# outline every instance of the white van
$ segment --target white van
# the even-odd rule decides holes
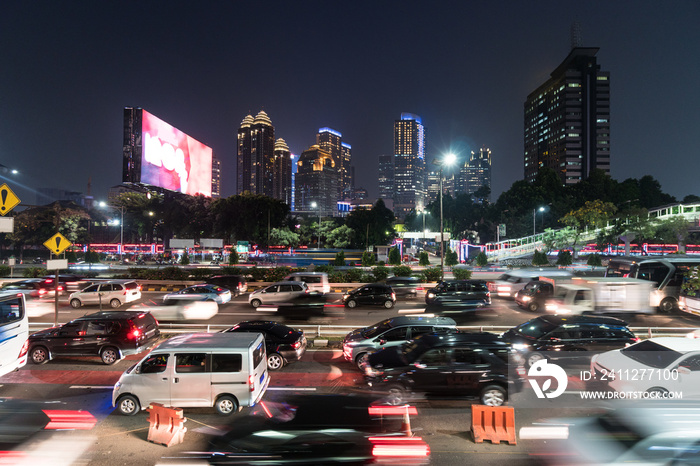
[[[176,336],[162,343],[138,363],[124,372],[113,388],[112,402],[122,415],[133,415],[153,402],[180,408],[195,407],[215,407],[220,414],[228,415],[246,406],[252,407],[261,399],[269,383],[264,335],[254,332],[240,333],[195,333]]]
[[[330,285],[327,272],[296,272],[285,277],[285,280],[290,281],[301,281],[306,283],[310,291],[317,291],[325,294],[330,292]]]
[[[493,282],[489,282],[489,290],[492,295],[504,298],[514,298],[517,292],[525,286],[528,282],[541,279],[541,277],[550,278],[555,280],[559,280],[572,278],[574,274],[568,270],[552,268],[524,268],[510,271],[503,274]]]

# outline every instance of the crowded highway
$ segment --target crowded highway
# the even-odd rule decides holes
[[[471,389],[467,370],[440,383],[430,368],[433,361],[415,345],[403,351],[413,350],[414,378],[406,382],[404,373],[396,378],[417,388],[421,382],[417,375],[423,369],[433,385],[443,383],[457,390],[436,396],[420,395],[421,390],[397,389],[398,383],[381,384],[391,377],[390,337],[377,338],[380,345],[362,356],[350,336],[353,331],[385,322],[408,322],[415,338],[425,322],[438,334],[443,321],[449,336],[453,327],[471,344],[478,340],[481,349],[488,347],[495,366],[488,370],[497,374],[500,345],[521,346],[522,338],[501,342],[500,334],[515,335],[544,321],[548,325],[557,325],[546,312],[532,312],[509,298],[493,297],[489,305],[461,311],[445,306],[439,316],[434,316],[423,292],[396,297],[390,309],[382,304],[347,306],[349,292],[332,288],[323,297],[322,315],[289,314],[273,303],[251,306],[251,292],[260,287],[250,283],[250,288],[222,303],[190,302],[174,306],[163,303],[173,290],[152,291],[143,286],[139,297],[112,310],[107,301],[76,306],[68,292],[58,297],[58,323],[74,322],[99,311],[141,315],[147,311],[158,319],[159,335],[153,341],[159,343],[191,333],[230,330],[251,321],[272,321],[298,331],[304,347],[293,361],[287,354],[279,365],[268,358],[266,389],[258,403],[225,417],[218,408],[185,407],[186,428],[182,442],[168,448],[148,441],[149,417],[146,411],[130,413],[114,408],[113,387],[125,382],[124,375],[154,347],[113,360],[93,356],[55,355],[50,361],[35,360],[31,345],[27,366],[0,378],[0,396],[6,400],[3,419],[5,432],[14,418],[6,413],[49,412],[72,412],[69,421],[49,434],[39,421],[35,430],[10,440],[6,433],[2,442],[26,461],[43,461],[49,454],[54,464],[200,464],[201,460],[213,464],[279,464],[290,459],[282,453],[275,459],[228,454],[225,461],[206,453],[231,444],[232,427],[249,435],[260,429],[259,418],[284,419],[291,403],[300,414],[306,401],[320,395],[339,396],[333,403],[327,396],[310,403],[330,402],[327,413],[318,414],[313,424],[316,435],[321,426],[340,428],[345,415],[333,411],[356,402],[362,406],[367,395],[383,400],[387,406],[413,405],[417,410],[409,418],[397,416],[395,430],[425,443],[427,450],[417,456],[388,455],[382,459],[400,464],[448,464],[468,459],[475,464],[502,464],[505,460],[521,464],[568,464],[570,459],[561,455],[571,440],[561,435],[562,430],[575,428],[560,419],[601,414],[599,405],[577,402],[571,391],[585,386],[583,374],[592,367],[588,361],[565,366],[570,386],[563,396],[546,406],[520,388],[504,390]],[[684,338],[700,326],[695,316],[674,312],[593,317],[596,327],[628,332],[629,338],[616,346],[626,347],[642,339],[671,335]],[[481,402],[486,405],[509,405],[515,407],[515,425],[520,434],[518,445],[473,442],[470,424],[470,407]],[[31,333],[53,326],[56,306],[53,296],[28,300]],[[341,449],[330,455],[317,451],[299,462],[323,464],[333,461],[382,464],[379,458]],[[552,361],[550,346],[516,356],[501,377],[513,379],[525,377],[525,370],[536,365],[540,354]],[[440,344],[460,346],[459,338],[422,336],[414,340],[434,348]],[[330,445],[342,440],[326,437],[314,441]],[[382,430],[389,429],[392,415],[383,416]],[[481,280],[493,281],[499,274],[476,276]],[[577,318],[572,315],[564,326],[570,331]],[[189,308],[191,313],[171,311],[179,306]],[[25,403],[18,409],[8,399]],[[575,325],[586,327],[588,316]],[[477,371],[487,372],[483,360]],[[486,337],[469,337],[487,331]],[[258,446],[258,455],[266,448]],[[614,345],[597,350],[611,350]]]

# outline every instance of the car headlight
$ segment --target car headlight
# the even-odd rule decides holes
[[[381,376],[384,372],[385,371],[374,368],[368,364],[367,363],[364,367],[364,371],[366,376],[371,377],[377,377]]]
[[[435,294],[433,293],[428,293],[427,297],[430,299],[434,298],[435,296]]]
[[[521,298],[523,302],[529,302],[531,299],[531,297],[529,296],[524,296]]]
[[[347,300],[350,296],[349,294],[344,294],[343,296],[343,300]]]
[[[529,344],[514,344],[513,343],[512,348],[519,351],[527,350],[531,347],[530,346]]]

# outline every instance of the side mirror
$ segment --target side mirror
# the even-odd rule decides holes
[[[385,345],[387,342],[387,340],[383,339],[381,339],[378,341],[380,345]]]

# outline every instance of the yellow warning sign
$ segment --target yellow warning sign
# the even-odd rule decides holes
[[[60,254],[73,244],[59,233],[57,233],[45,242],[43,244],[50,250],[55,254]]]
[[[8,213],[22,201],[18,198],[15,194],[9,187],[6,183],[0,186],[0,215],[4,216]]]

